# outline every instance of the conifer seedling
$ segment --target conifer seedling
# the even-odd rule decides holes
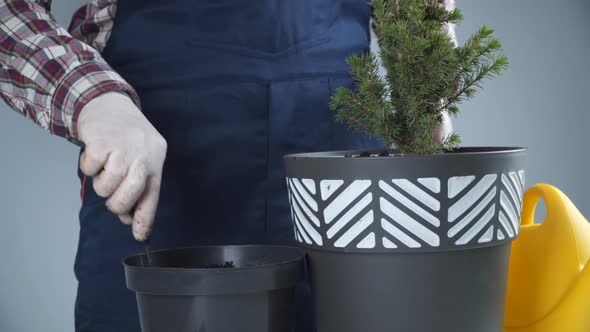
[[[473,98],[484,79],[495,77],[508,67],[508,58],[503,55],[500,41],[493,36],[494,30],[485,25],[471,35],[463,45],[457,47],[444,27],[461,22],[463,17],[459,9],[448,10],[442,0],[372,0],[373,14],[373,28],[379,40],[381,63],[386,70],[386,75],[380,76],[378,72],[379,59],[371,53],[350,56],[347,60],[352,69],[351,74],[355,82],[355,89],[339,88],[331,100],[330,107],[337,111],[337,120],[380,139],[395,152],[405,154],[432,154],[454,149],[460,144],[460,137],[453,133],[442,142],[434,142],[432,138],[443,117],[443,111],[455,116],[459,111],[458,103]]]

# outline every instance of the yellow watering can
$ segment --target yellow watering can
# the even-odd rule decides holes
[[[527,191],[524,195],[522,217],[522,224],[519,238],[513,242],[509,273],[504,332],[590,332],[590,225],[569,199],[555,187],[545,184],[538,184]],[[542,224],[534,224],[534,212],[539,199],[544,199],[548,215]]]

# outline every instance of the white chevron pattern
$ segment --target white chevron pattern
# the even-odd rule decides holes
[[[406,179],[393,179],[390,184],[384,181],[379,181],[379,187],[384,194],[379,200],[381,212],[389,219],[382,218],[381,223],[382,229],[395,240],[409,248],[418,248],[424,245],[435,247],[440,246],[440,239],[436,231],[432,230],[430,227],[440,227],[440,221],[436,216],[436,212],[440,210],[440,201],[414,183]],[[429,185],[423,185],[426,187],[440,188],[440,180],[431,178],[426,181],[417,181],[422,184],[425,182]],[[398,247],[391,239],[383,237],[383,245],[386,247]],[[434,180],[438,181],[437,185]]]
[[[355,223],[341,236],[338,239],[334,244],[335,247],[342,248],[347,246],[356,238],[370,225],[373,223],[374,219],[372,210],[371,210]],[[363,239],[359,245],[363,244],[366,248],[367,243]],[[374,248],[374,241],[373,246]]]
[[[322,180],[320,183],[321,197],[323,201],[327,200],[344,182],[343,180]]]
[[[493,188],[480,202],[469,211],[469,213],[464,216],[461,220],[454,224],[455,225],[449,229],[448,234],[449,238],[453,238],[460,232],[472,223],[481,212],[487,207],[488,207],[493,200],[496,194],[496,188]]]
[[[324,219],[327,229],[326,234],[327,238],[334,241],[334,246],[340,248],[347,247],[352,243],[356,243],[357,248],[374,248],[376,244],[375,238],[375,234],[372,232],[359,239],[360,235],[374,222],[374,213],[369,207],[373,199],[373,194],[368,190],[371,185],[371,180],[355,180],[347,186],[343,186],[344,182],[341,180],[322,180],[320,184],[322,198],[327,204],[323,212]]]
[[[397,244],[396,246],[395,244],[385,237],[382,238],[382,243],[384,248],[392,249],[397,248]],[[384,227],[385,229],[385,226]]]
[[[491,221],[494,216],[495,212],[495,204],[492,204],[490,208],[486,212],[478,221],[474,223],[472,227],[467,230],[456,242],[457,245],[464,245],[468,243],[477,236],[486,225]],[[491,237],[485,242],[490,242],[492,238]],[[482,237],[483,238],[485,237],[485,233]]]
[[[303,179],[287,178],[288,190],[292,219],[295,226],[295,236],[298,241],[309,245],[314,244],[322,246],[323,242],[322,236],[318,230],[320,226],[320,222],[317,216],[318,209],[318,205],[313,196],[315,195],[315,181],[308,179]]]
[[[518,234],[520,226],[520,220],[522,205],[522,201],[524,189],[524,170],[517,172],[511,172],[502,174],[501,177],[502,188],[500,194],[500,205],[501,209],[498,217],[503,230],[500,230],[497,235],[497,239],[505,238],[505,233],[512,237]]]
[[[448,211],[448,222],[454,225],[448,230],[447,235],[450,239],[454,239],[456,245],[465,245],[476,239],[478,243],[484,243],[491,242],[494,237],[494,226],[492,225],[496,210],[496,206],[494,199],[496,198],[497,190],[494,184],[497,179],[497,174],[488,174],[478,179],[474,176],[469,176],[453,177],[448,180],[448,196],[453,202]]]
[[[482,178],[450,207],[448,213],[448,221],[453,222],[475,204],[478,199],[481,198],[494,183],[497,178],[497,174],[488,174]],[[448,184],[449,190],[448,197],[452,199],[465,190],[465,188],[476,178],[473,176],[464,176],[460,177],[451,177]]]
[[[344,227],[364,209],[372,202],[372,193],[369,192],[359,201],[355,204],[349,209],[335,222],[331,225],[326,234],[329,239],[331,239]]]
[[[371,232],[360,242],[357,244],[357,248],[367,249],[374,248],[376,244],[376,237],[374,232]]]
[[[492,241],[494,236],[494,225],[491,225],[481,237],[479,238],[478,243],[487,243]]]
[[[422,245],[411,237],[389,222],[385,219],[382,219],[382,227],[385,231],[408,247],[411,248],[420,248]],[[383,240],[392,243],[390,240],[383,236]],[[394,247],[398,247],[394,244],[393,245]]]
[[[334,198],[324,210],[324,219],[326,224],[330,224],[340,214],[357,198],[370,186],[371,182],[370,180],[355,180],[346,188],[335,198]]]
[[[475,178],[475,176],[459,176],[457,177],[453,177],[449,179],[448,184],[448,196],[451,200],[453,198],[470,184]]]
[[[313,179],[305,179],[287,178],[290,205],[292,210],[292,217],[295,228],[295,236],[298,241],[310,245],[324,246],[326,239],[333,241],[334,247],[341,248],[354,245],[358,248],[374,248],[376,244],[376,236],[374,232],[367,232],[367,228],[374,222],[374,213],[369,207],[373,199],[373,194],[368,190],[371,185],[371,180],[356,180],[346,186],[344,180],[321,180],[318,187]],[[325,203],[324,211],[319,211],[319,198]]]
[[[491,242],[512,239],[518,234],[525,180],[524,169],[495,174],[457,176],[443,179],[428,177],[408,179],[398,178],[375,181],[364,179],[357,180],[293,178],[287,177],[288,194],[296,241],[312,246],[327,246],[338,248],[372,249],[378,247],[388,249],[402,249],[433,248],[444,246],[484,245]]]
[[[417,181],[424,186],[434,193],[440,193],[440,180],[437,178],[419,178]]]

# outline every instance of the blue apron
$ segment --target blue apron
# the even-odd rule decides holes
[[[294,244],[285,185],[282,157],[286,153],[357,148],[375,146],[374,142],[335,123],[333,112],[328,109],[329,98],[339,86],[352,86],[345,59],[349,54],[366,52],[369,44],[368,23],[371,9],[365,0],[119,0],[113,32],[103,56],[139,93],[144,114],[168,141],[168,149],[156,226],[152,236],[153,246],[161,248],[214,244]],[[83,189],[83,206],[80,212],[81,229],[75,271],[79,284],[76,305],[76,331],[95,332],[139,332],[138,318],[134,294],[126,289],[121,261],[124,257],[141,251],[143,247],[132,239],[130,229],[104,208],[104,200],[94,193],[91,179],[87,179]],[[308,286],[303,284],[298,288],[297,332],[312,332],[313,326]]]

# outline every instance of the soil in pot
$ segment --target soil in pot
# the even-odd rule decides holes
[[[211,269],[222,269],[231,268],[235,268],[235,266],[233,261],[226,261],[222,264],[209,264],[204,268]]]

